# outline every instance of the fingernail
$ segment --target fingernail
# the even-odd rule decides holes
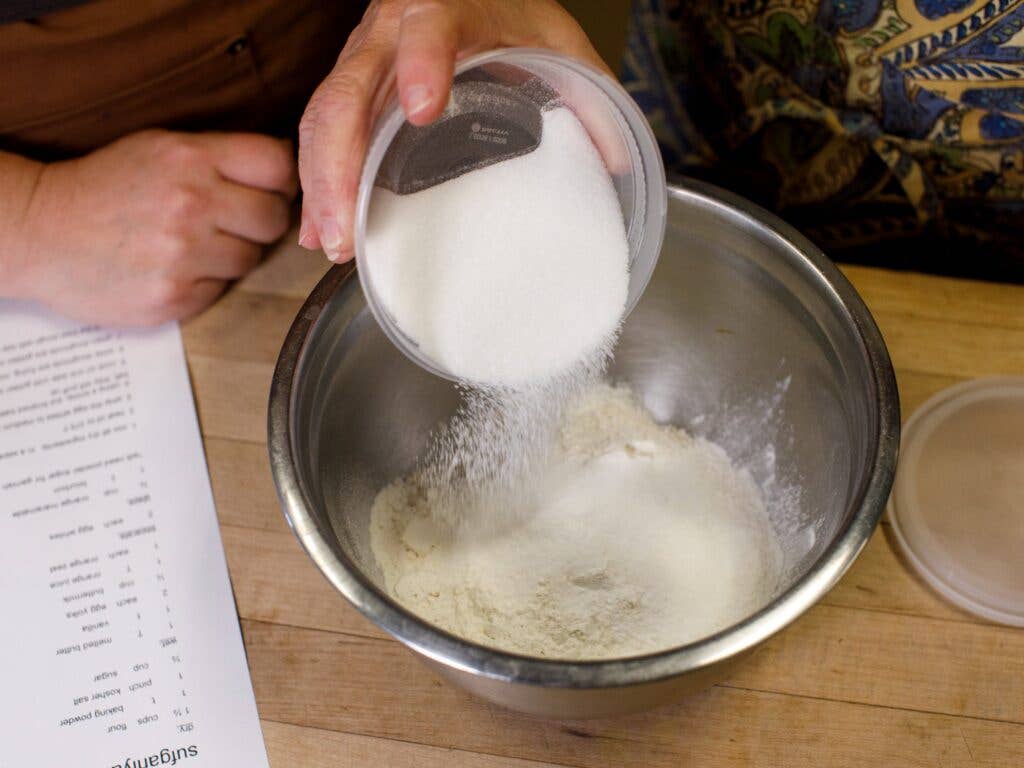
[[[430,90],[427,86],[421,85],[412,85],[405,91],[404,100],[407,116],[411,117],[421,112],[429,106],[432,100],[432,95]]]
[[[308,240],[310,234],[308,225],[304,218],[301,223],[298,238],[298,243],[301,247],[310,248],[311,246]]]
[[[320,235],[321,243],[328,258],[333,261],[337,260],[342,242],[342,235],[337,221],[332,218],[327,218],[322,221],[320,227]]]

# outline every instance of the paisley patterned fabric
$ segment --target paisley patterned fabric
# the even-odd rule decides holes
[[[834,256],[894,265],[1016,279],[1024,276],[1024,0],[635,0],[629,48],[624,61],[624,83],[651,118],[669,169],[714,181],[776,210]]]

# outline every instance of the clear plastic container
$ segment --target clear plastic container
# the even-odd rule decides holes
[[[355,248],[359,278],[370,309],[389,339],[417,364],[435,374],[450,379],[456,378],[423,353],[417,344],[399,328],[374,289],[365,251],[365,231],[374,186],[384,186],[396,191],[409,192],[459,175],[470,167],[478,167],[530,151],[530,142],[537,137],[538,112],[529,106],[555,103],[572,109],[589,134],[608,168],[621,205],[630,253],[630,279],[625,315],[635,307],[653,274],[664,236],[667,201],[665,172],[655,137],[642,111],[617,81],[578,60],[543,49],[511,48],[479,54],[457,63],[452,99],[440,121],[445,127],[428,135],[409,126],[396,99],[387,106],[373,129],[362,173],[356,211]],[[497,144],[484,140],[490,124],[501,124],[506,143]],[[423,140],[408,140],[414,132]]]

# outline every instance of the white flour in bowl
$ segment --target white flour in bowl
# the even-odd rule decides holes
[[[614,338],[624,310],[628,291],[628,247],[622,211],[613,185],[600,156],[580,122],[569,109],[559,108],[544,113],[542,140],[533,152],[476,170],[414,194],[398,195],[380,187],[374,190],[369,211],[365,243],[366,263],[373,288],[398,327],[435,363],[463,381],[479,385],[519,388],[528,383],[556,378]]]
[[[780,551],[756,485],[745,471],[737,470],[719,447],[670,426],[658,426],[626,389],[599,384],[568,409],[546,461],[526,481],[534,491],[521,509],[464,511],[457,526],[444,522],[452,515],[436,514],[435,506],[447,498],[420,473],[393,482],[377,495],[371,514],[371,546],[388,590],[406,608],[439,627],[482,644],[532,656],[567,659],[613,658],[654,652],[696,640],[729,626],[762,606],[775,591],[781,568]],[[519,496],[508,497],[508,505],[523,504]]]

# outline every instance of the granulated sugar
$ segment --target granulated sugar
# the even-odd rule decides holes
[[[431,512],[435,519],[450,525],[459,525],[467,517],[497,525],[515,517],[533,498],[532,478],[549,457],[557,430],[569,405],[598,380],[608,364],[613,336],[603,345],[558,376],[531,382],[518,388],[463,386],[461,405],[448,423],[435,435],[421,464],[420,477],[433,491]]]
[[[569,659],[599,659],[654,652],[702,638],[747,616],[766,602],[775,590],[780,569],[779,548],[757,487],[746,472],[736,469],[719,447],[674,427],[657,425],[626,389],[598,385],[567,410],[542,469],[535,466],[528,482],[536,491],[527,506],[511,515],[499,515],[492,496],[489,509],[462,510],[461,524],[453,527],[436,515],[437,489],[422,473],[395,481],[378,494],[371,513],[371,546],[389,592],[410,610],[442,628],[485,645],[534,656]],[[516,494],[507,503],[518,506],[523,500]]]
[[[628,247],[621,208],[608,172],[582,125],[569,109],[557,108],[544,113],[542,141],[535,151],[469,173],[414,194],[397,195],[383,188],[375,189],[370,207],[365,244],[369,277],[384,306],[402,331],[435,363],[465,382],[506,388],[556,378],[607,343],[620,323],[628,292]]]

